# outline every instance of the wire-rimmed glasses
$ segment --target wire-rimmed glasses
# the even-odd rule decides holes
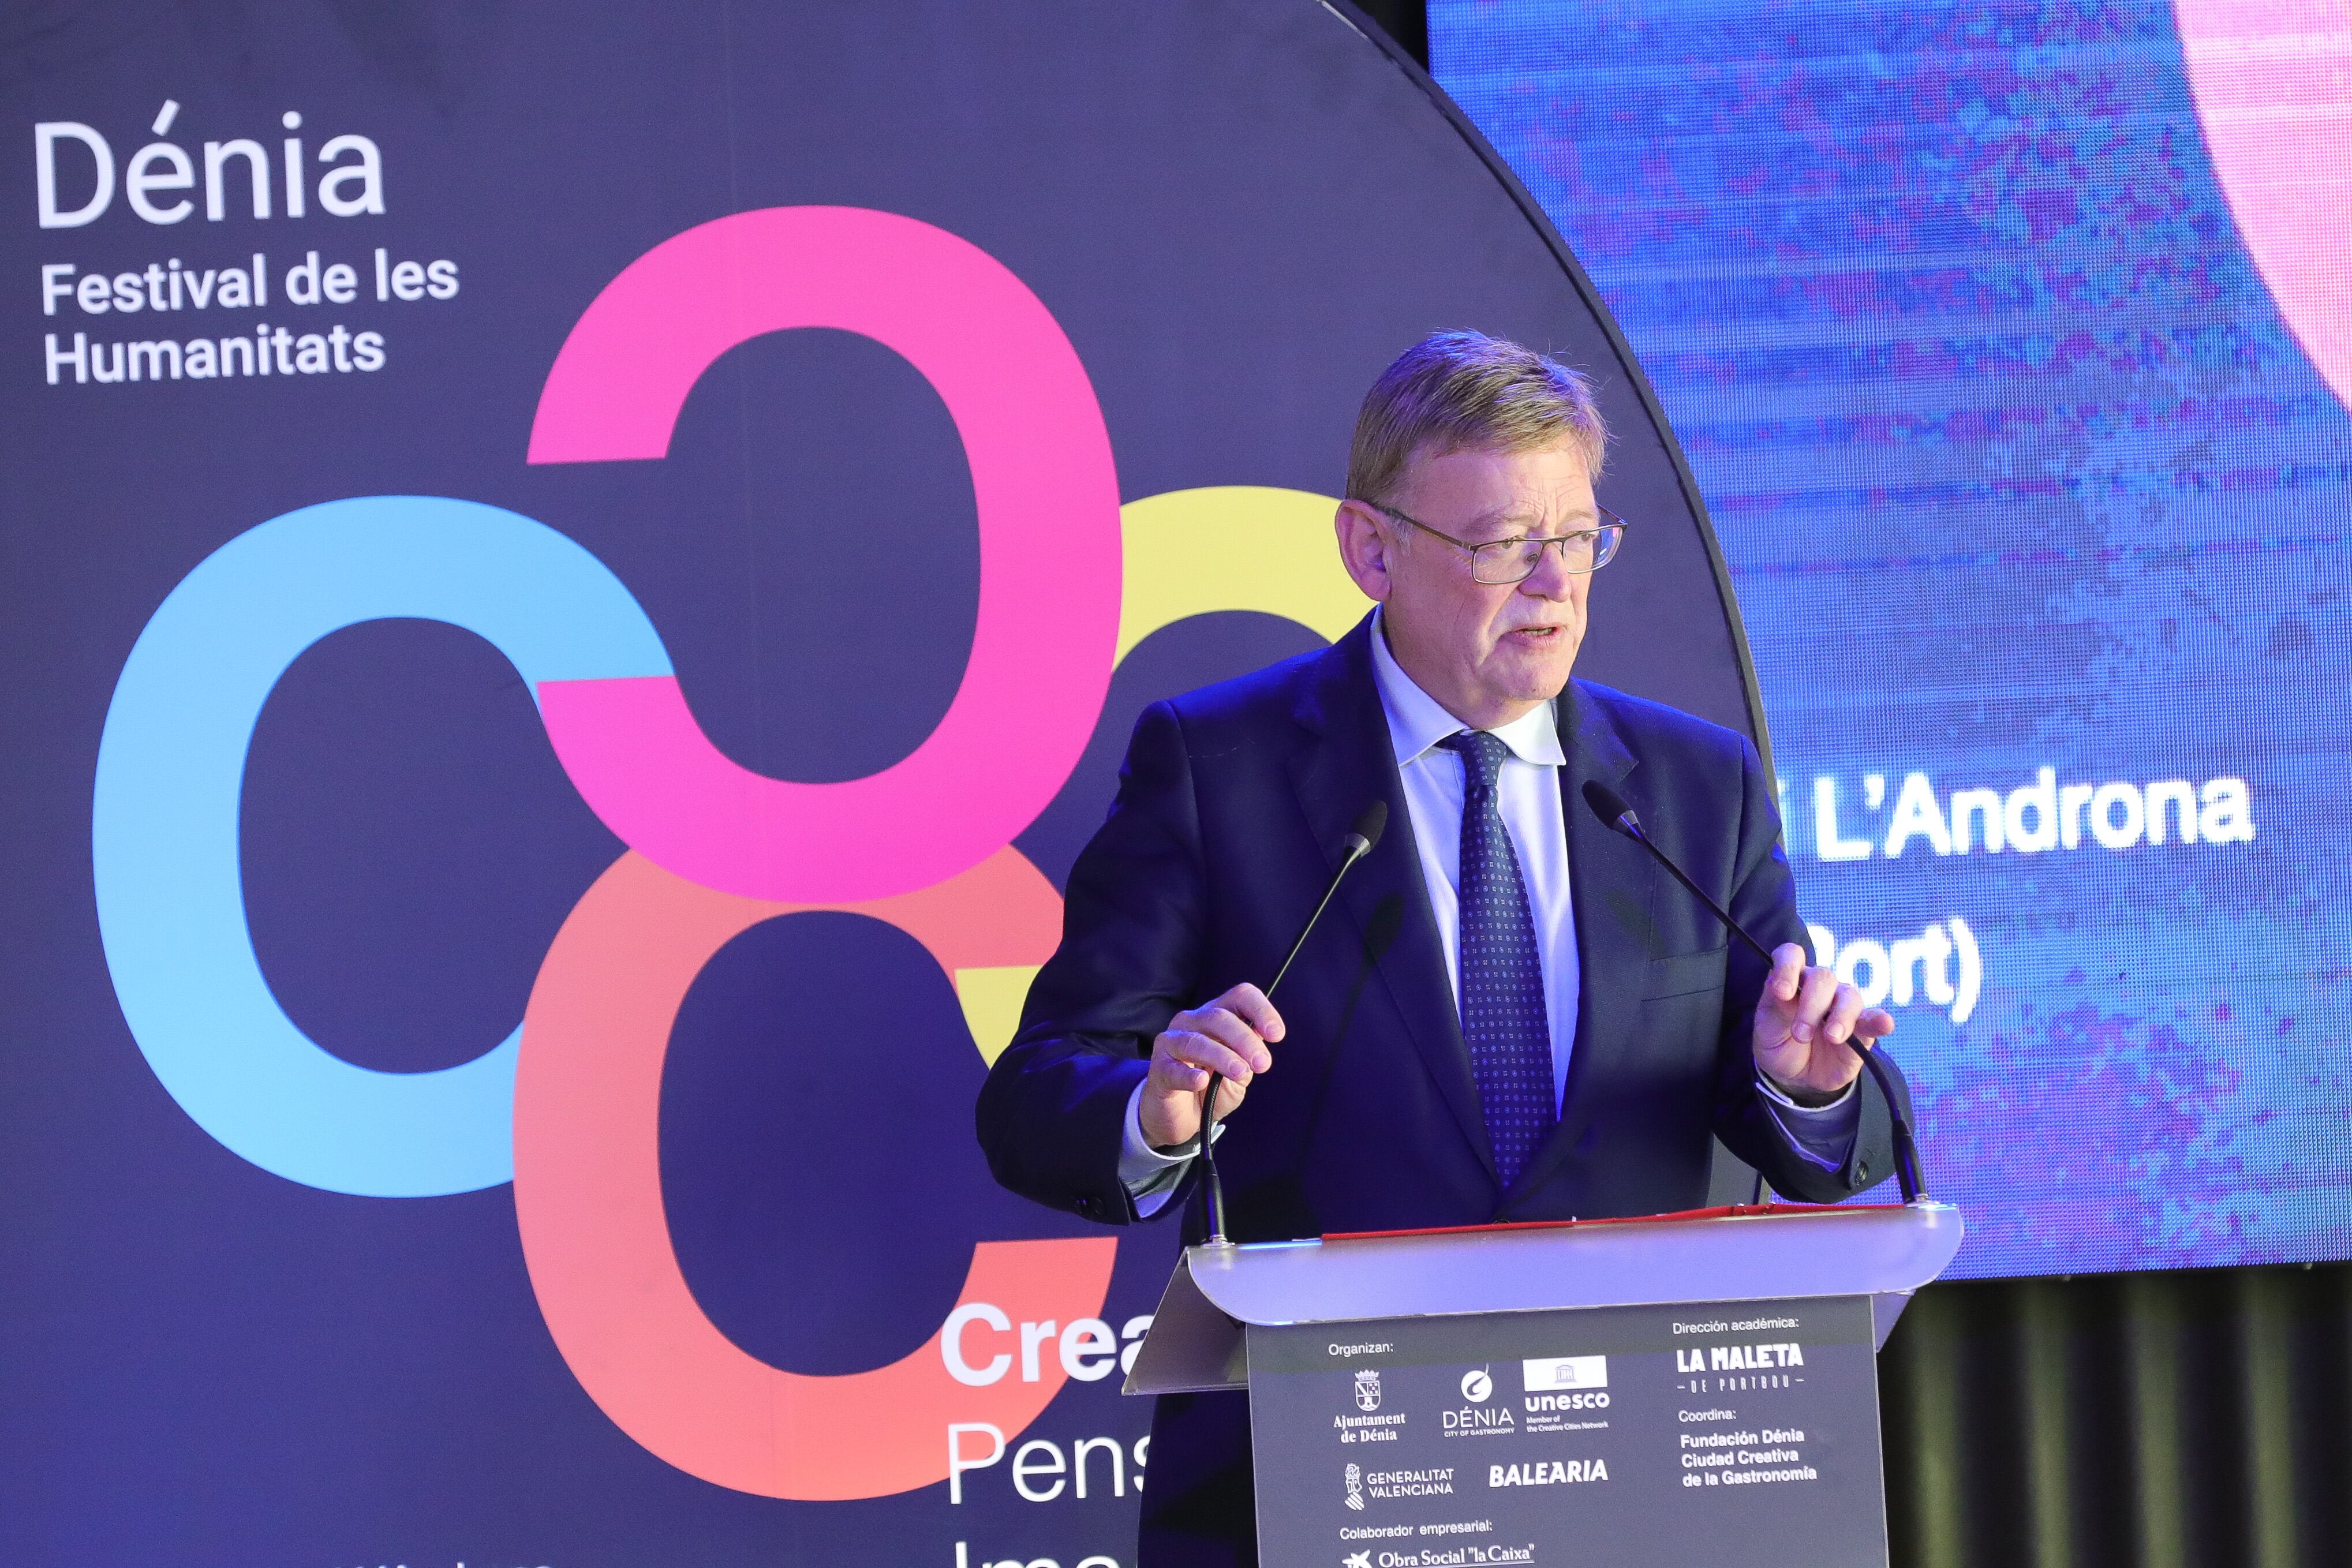
[[[1604,507],[1595,507],[1601,524],[1594,528],[1549,537],[1525,536],[1477,544],[1460,539],[1383,503],[1367,502],[1381,512],[1461,549],[1471,556],[1474,580],[1484,585],[1508,585],[1519,582],[1535,573],[1545,550],[1557,546],[1564,570],[1573,574],[1588,574],[1609,563],[1621,545],[1625,521]]]

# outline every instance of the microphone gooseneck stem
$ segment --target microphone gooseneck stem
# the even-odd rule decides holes
[[[1387,814],[1384,803],[1377,802],[1360,818],[1356,827],[1344,842],[1341,861],[1330,879],[1322,896],[1302,927],[1265,991],[1270,1000],[1352,866],[1370,851],[1382,832]],[[1213,1072],[1202,1096],[1200,1148],[1210,1245],[1227,1245],[1225,1202],[1213,1147],[1217,1128],[1216,1103],[1224,1079]]]
[[[1861,1061],[1874,1081],[1889,1110],[1891,1136],[1895,1145],[1895,1174],[1902,1198],[1907,1205],[1924,1196],[1920,1162],[1912,1131],[1900,1109],[1888,1074],[1875,1048],[1866,1047],[1857,1051]]]
[[[1856,1054],[1878,1088],[1888,1109],[1899,1192],[1906,1204],[1926,1196],[1921,1165],[1912,1129],[1903,1113],[1888,1072],[1873,1046],[1858,1046]],[[1659,863],[1769,966],[1774,955],[1648,838],[1632,811],[1624,810],[1610,824],[1643,846]]]
[[[1224,1197],[1213,1147],[1216,1131],[1216,1101],[1224,1078],[1213,1072],[1203,1093],[1201,1135],[1201,1154],[1208,1226],[1208,1244],[1219,1246],[1228,1245]]]
[[[1327,886],[1326,892],[1300,932],[1266,989],[1269,999],[1279,986],[1349,869],[1370,847],[1360,836],[1350,836],[1340,864]]]
[[[1720,905],[1635,825],[1623,831],[1647,849],[1654,858],[1716,916],[1729,931],[1740,938],[1769,967],[1774,963],[1773,954]]]

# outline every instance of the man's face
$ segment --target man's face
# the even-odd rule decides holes
[[[1477,728],[1506,723],[1558,696],[1569,679],[1584,631],[1591,573],[1570,573],[1557,550],[1547,550],[1533,575],[1516,584],[1476,583],[1468,552],[1351,500],[1337,519],[1343,557],[1359,587],[1381,603],[1390,647],[1406,674],[1458,718]],[[1521,536],[1559,536],[1597,526],[1594,491],[1582,455],[1566,440],[1555,445],[1516,454],[1468,450],[1412,459],[1390,504],[1428,526],[1473,545]]]

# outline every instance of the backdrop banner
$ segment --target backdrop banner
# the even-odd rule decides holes
[[[1172,1257],[1173,1228],[1097,1230],[997,1190],[972,1140],[971,1101],[1060,925],[1060,881],[1109,800],[1127,733],[1144,703],[1336,638],[1367,608],[1336,565],[1328,522],[1357,402],[1382,365],[1429,329],[1471,325],[1549,348],[1596,375],[1617,443],[1600,494],[1633,528],[1597,593],[1582,673],[1754,732],[1752,686],[1714,545],[1646,389],[1542,216],[1422,77],[1342,13],[1308,0],[1148,5],[303,5],[235,7],[26,6],[0,26],[12,312],[5,316],[1,902],[0,1560],[16,1568],[497,1568],[801,1563],[1109,1568],[1130,1563],[1148,1408],[1116,1394]]]

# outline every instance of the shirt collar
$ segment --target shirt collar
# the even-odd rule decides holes
[[[1375,608],[1370,641],[1375,679],[1399,767],[1412,763],[1443,740],[1467,727],[1406,674],[1388,647],[1380,608]],[[1558,734],[1555,705],[1544,702],[1519,718],[1491,730],[1518,758],[1540,766],[1562,766],[1567,761]]]

